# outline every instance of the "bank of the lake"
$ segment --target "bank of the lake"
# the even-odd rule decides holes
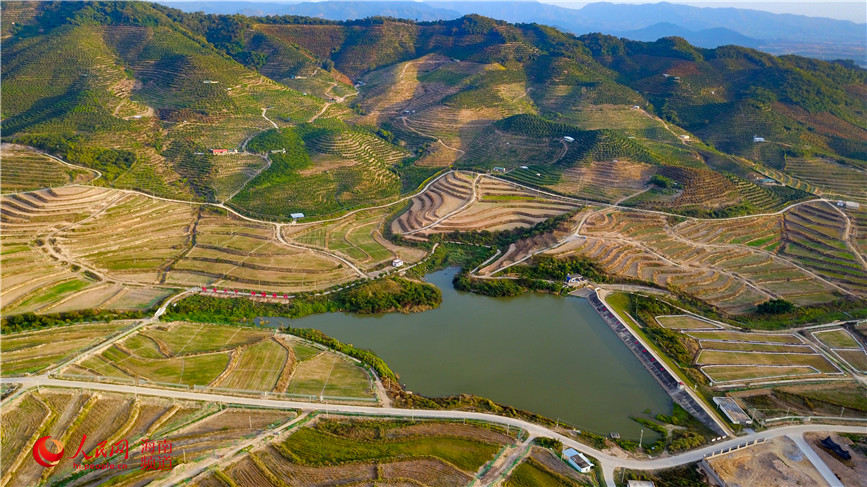
[[[441,396],[466,393],[487,397],[495,401],[555,418],[595,432],[618,431],[624,438],[638,439],[640,426],[628,417],[643,415],[645,410],[669,414],[672,406],[669,398],[645,369],[596,313],[585,299],[534,294],[511,298],[493,298],[455,291],[451,282],[458,269],[451,268],[430,274],[425,279],[442,289],[443,301],[439,308],[421,313],[363,316],[340,313],[320,314],[292,320],[268,318],[270,325],[318,329],[342,342],[373,350],[389,364],[409,390],[428,396]]]

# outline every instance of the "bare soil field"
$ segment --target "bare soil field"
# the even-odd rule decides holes
[[[707,462],[722,480],[729,484],[746,485],[757,487],[774,487],[782,485],[801,486],[824,485],[825,481],[791,439],[779,438],[759,445],[749,447],[730,453],[708,458]]]
[[[867,458],[863,449],[864,441],[862,440],[860,445],[856,445],[850,437],[834,433],[809,433],[804,435],[806,441],[829,468],[846,486],[867,487]],[[829,436],[852,455],[852,460],[844,462],[821,446],[820,441]]]

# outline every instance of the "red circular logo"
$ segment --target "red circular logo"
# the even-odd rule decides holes
[[[59,462],[63,455],[64,447],[59,441],[55,440],[49,436],[45,436],[36,441],[33,447],[33,456],[36,462],[45,467],[51,467],[55,465]],[[54,453],[49,450],[46,444],[47,442],[51,442],[58,451],[57,453]]]

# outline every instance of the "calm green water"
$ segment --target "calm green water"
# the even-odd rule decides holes
[[[469,393],[487,397],[495,401],[563,420],[580,428],[603,433],[618,431],[626,438],[638,439],[640,426],[628,417],[639,416],[648,408],[654,413],[671,413],[671,400],[633,355],[600,318],[584,298],[529,295],[512,298],[492,298],[456,291],[450,282],[458,270],[452,268],[430,274],[425,278],[443,291],[443,303],[439,308],[422,313],[361,316],[339,313],[316,315],[291,321],[291,326],[315,328],[344,342],[373,350],[389,364],[409,390],[429,396]],[[279,325],[278,319],[269,318],[271,325]]]

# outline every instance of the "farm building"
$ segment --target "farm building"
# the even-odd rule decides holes
[[[402,259],[398,258],[394,259],[393,258],[392,265],[394,267],[400,267],[404,265],[404,261]]]
[[[563,139],[566,142],[570,143],[574,142],[575,139],[573,137],[569,136],[564,136]]]
[[[283,149],[274,149],[270,150],[270,153],[281,153],[285,154],[285,148],[281,148]]]
[[[492,168],[494,172],[505,173],[506,171],[506,169],[504,167],[496,166]]]
[[[304,213],[303,213],[297,212],[299,213],[291,213],[290,216],[291,218],[296,219],[304,218]]]
[[[765,139],[763,137],[755,136],[753,138],[753,142],[756,143],[766,142],[765,141]]]
[[[747,425],[752,424],[752,420],[740,406],[732,398],[718,396],[713,398],[714,402],[733,424],[738,424]]]
[[[679,136],[680,139],[686,141],[690,140],[690,136],[684,134]]]
[[[581,473],[587,473],[591,471],[594,465],[583,454],[572,448],[568,448],[562,452],[570,465]]]
[[[214,155],[224,155],[228,154],[228,149],[211,149],[211,153]]]
[[[640,106],[638,105],[634,105],[630,108],[633,110],[639,110],[640,108]]]
[[[521,169],[525,169],[525,170],[529,169],[529,167],[525,165],[520,166]]]
[[[760,184],[767,185],[773,185],[777,184],[777,181],[771,178],[765,178],[761,178],[756,181],[760,183]]]
[[[654,487],[655,484],[651,481],[643,480],[628,480],[627,485],[627,487]]]

